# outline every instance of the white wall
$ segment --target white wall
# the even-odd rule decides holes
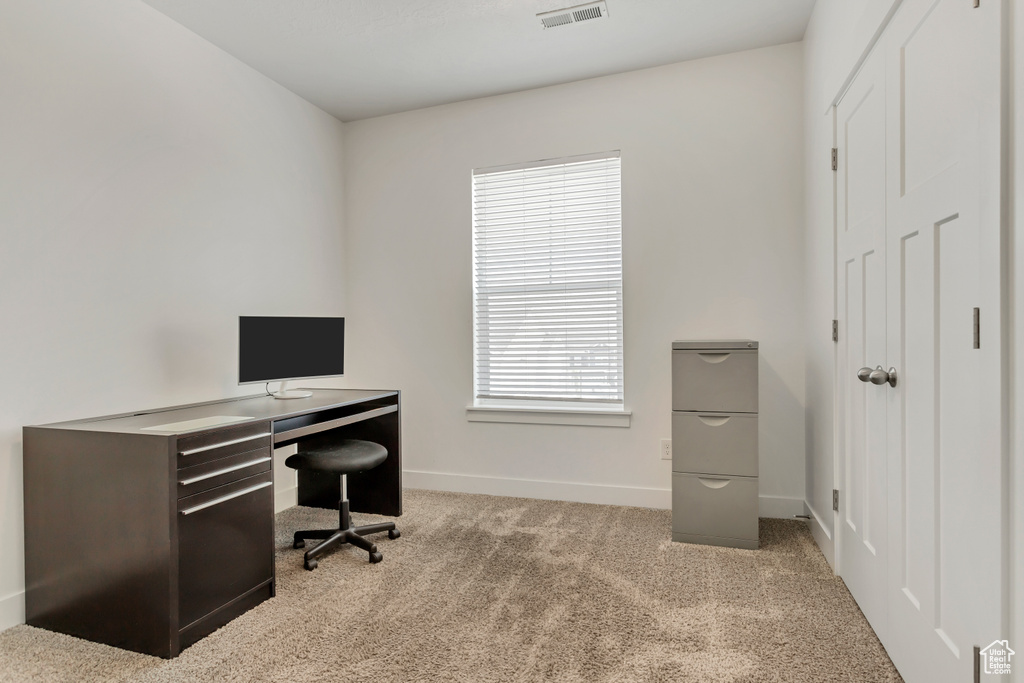
[[[237,386],[236,316],[240,314],[344,314],[342,124],[136,0],[64,3],[5,0],[0,9],[0,346],[0,630],[24,620],[21,426],[250,393],[255,388]]]
[[[761,512],[786,516],[803,512],[804,466],[802,47],[792,44],[350,123],[345,131],[349,305],[347,380],[352,386],[379,384],[403,390],[403,455],[407,485],[505,494],[669,507],[670,463],[659,459],[659,439],[670,437],[670,344],[673,339],[752,337],[761,342]],[[473,168],[617,149],[622,157],[626,404],[634,412],[631,428],[468,423],[464,409],[472,400],[471,236],[470,177]]]

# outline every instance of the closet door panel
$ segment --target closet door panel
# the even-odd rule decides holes
[[[887,98],[887,356],[900,377],[888,393],[889,527],[888,651],[907,681],[972,681],[974,650],[1002,637],[1003,505],[1000,338],[998,324],[983,329],[977,349],[974,336],[974,309],[990,324],[1000,318],[1000,136],[1001,2],[949,2],[945,0],[905,0],[885,35]]]
[[[838,199],[837,273],[840,338],[838,353],[838,422],[839,447],[838,488],[842,491],[837,521],[837,562],[839,571],[872,627],[884,642],[886,626],[887,519],[886,506],[886,397],[884,388],[858,379],[862,368],[874,369],[886,361],[885,126],[886,97],[884,63],[880,52],[870,56],[836,109],[838,143],[837,195]]]

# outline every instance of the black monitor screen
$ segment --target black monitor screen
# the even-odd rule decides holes
[[[239,320],[239,384],[316,377],[343,375],[344,347],[344,317],[261,317],[241,316]]]

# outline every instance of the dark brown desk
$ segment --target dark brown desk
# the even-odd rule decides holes
[[[308,439],[359,438],[382,443],[390,454],[385,464],[372,471],[349,477],[348,490],[352,511],[401,516],[400,394],[396,391],[317,389],[309,399],[278,400],[264,395],[24,428],[26,621],[30,625],[157,656],[170,657],[227,622],[275,594],[272,449]],[[338,477],[322,478],[299,472],[299,504],[336,508],[340,494]]]

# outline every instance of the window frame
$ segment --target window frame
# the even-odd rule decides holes
[[[473,169],[471,177],[472,291],[473,368],[472,375],[472,401],[467,407],[467,420],[477,422],[500,422],[629,427],[632,413],[626,407],[625,369],[624,292],[622,209],[622,187],[621,152],[613,151],[556,158],[492,167]],[[486,397],[480,396],[480,324],[478,304],[479,298],[477,198],[477,177],[512,171],[563,166],[578,162],[617,159],[619,204],[617,220],[618,226],[618,324],[619,362],[618,369],[621,400],[603,402],[585,400],[541,398]]]

